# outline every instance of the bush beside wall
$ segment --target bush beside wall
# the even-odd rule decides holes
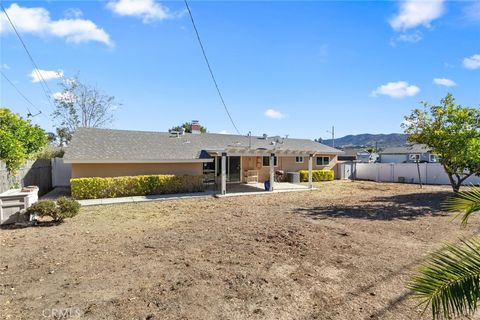
[[[131,176],[104,178],[97,177],[91,178],[75,178],[71,179],[71,189],[72,197],[79,199],[91,199],[149,195],[194,192],[199,192],[204,190],[203,179],[202,175],[184,175],[180,176],[172,175],[144,175],[140,176]]]
[[[312,178],[313,182],[328,181],[333,181],[334,179],[334,170],[329,169],[325,169],[323,170],[312,170]],[[308,182],[308,170],[301,170],[299,171],[300,175],[300,181],[303,182]]]

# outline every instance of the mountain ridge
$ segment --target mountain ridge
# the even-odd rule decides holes
[[[379,149],[381,147],[393,147],[402,146],[407,143],[407,135],[399,133],[383,134],[374,134],[364,133],[366,134],[349,135],[339,138],[335,138],[335,147],[373,147],[377,145]],[[326,139],[322,141],[322,143],[329,146],[332,146],[332,139]]]

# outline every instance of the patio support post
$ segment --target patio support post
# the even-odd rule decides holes
[[[222,154],[221,161],[221,194],[224,195],[226,194],[226,175],[227,157],[227,153],[223,152]]]
[[[313,159],[313,155],[311,154],[309,155],[308,164],[308,185],[309,189],[312,189],[313,187],[312,181],[313,179],[312,175]]]
[[[269,191],[273,191],[274,189],[274,180],[275,176],[274,167],[274,160],[275,154],[273,153],[271,153],[270,158],[269,164],[271,165],[269,166],[270,172],[270,186]]]

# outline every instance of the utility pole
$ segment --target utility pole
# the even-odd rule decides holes
[[[335,145],[335,130],[333,125],[331,131],[329,130],[326,131],[329,133],[331,133],[332,137],[332,146],[334,149]]]

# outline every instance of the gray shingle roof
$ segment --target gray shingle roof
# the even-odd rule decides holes
[[[208,157],[205,150],[222,150],[236,148],[248,148],[251,139],[251,149],[263,148],[268,149],[306,151],[313,151],[323,154],[338,154],[343,152],[308,139],[285,139],[283,144],[272,145],[272,137],[266,140],[260,137],[233,135],[205,133],[201,134],[185,134],[175,138],[169,133],[89,128],[79,128],[74,135],[64,158],[68,162],[106,162],[111,161],[115,162],[138,161],[181,161],[196,160]]]
[[[395,147],[385,148],[379,152],[377,153],[382,154],[420,154],[430,152],[431,150],[428,146],[421,144],[414,144],[412,145],[400,147]]]

